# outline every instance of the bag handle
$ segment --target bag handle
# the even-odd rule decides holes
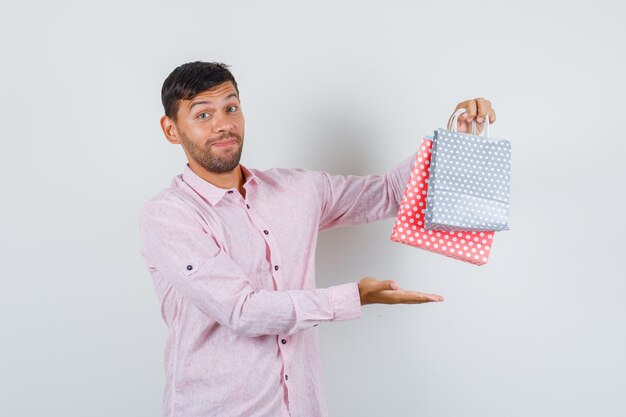
[[[448,130],[455,132],[457,132],[458,126],[457,122],[458,116],[468,111],[464,108],[456,110],[453,115],[451,121],[448,126]],[[484,119],[485,126],[484,133],[485,138],[489,136],[489,118],[487,115]],[[471,134],[474,135],[476,134],[476,120],[475,117],[472,121],[472,125]]]

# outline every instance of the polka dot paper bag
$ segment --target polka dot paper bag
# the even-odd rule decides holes
[[[508,230],[510,170],[510,141],[503,139],[488,138],[488,121],[485,127],[486,137],[458,132],[454,129],[457,125],[454,117],[452,123],[453,130],[439,129],[435,133],[433,142],[429,186],[425,216],[427,230],[473,231],[497,231]],[[462,113],[458,111],[455,116]]]
[[[397,242],[423,249],[477,265],[484,265],[488,260],[494,233],[490,231],[471,232],[432,230],[426,230],[424,226],[426,200],[430,171],[432,141],[425,138],[423,140],[400,206],[390,239]]]

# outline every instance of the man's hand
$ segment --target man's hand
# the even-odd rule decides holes
[[[455,111],[464,108],[468,111],[460,115],[457,120],[457,128],[458,132],[471,133],[471,124],[472,120],[476,119],[476,126],[477,130],[476,134],[480,134],[483,130],[485,117],[489,116],[489,123],[491,124],[495,123],[496,119],[495,111],[492,107],[490,101],[483,98],[476,98],[476,99],[464,101],[456,106]],[[449,117],[448,125],[451,122],[452,116]]]
[[[382,281],[369,277],[362,278],[358,285],[360,295],[361,305],[377,303],[384,304],[417,304],[431,302],[438,302],[443,301],[443,297],[435,294],[428,294],[400,289],[397,282],[393,280]]]

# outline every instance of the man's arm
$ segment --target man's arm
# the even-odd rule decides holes
[[[396,215],[415,160],[418,155],[414,154],[383,175],[351,176],[332,175],[321,172],[310,171],[322,203],[322,216],[319,229],[323,230],[339,226],[346,226],[371,222]],[[454,111],[464,107],[468,110],[457,119],[459,132],[468,132],[472,121],[476,119],[478,134],[482,131],[487,116],[491,124],[495,123],[496,119],[495,111],[492,107],[490,101],[483,98],[477,98],[459,103]]]
[[[160,200],[146,204],[140,212],[141,251],[152,274],[170,283],[172,287],[188,301],[209,317],[243,335],[251,337],[266,335],[290,334],[316,325],[320,322],[345,320],[360,318],[362,305],[376,303],[396,304],[401,303],[420,303],[439,300],[438,296],[400,290],[394,280],[382,281],[367,277],[355,282],[322,289],[278,291],[254,290],[245,274],[232,259],[204,229],[187,208],[176,202]]]
[[[321,209],[320,230],[325,230],[333,227],[354,225],[376,221],[396,215],[406,187],[417,154],[415,153],[383,175],[354,176],[332,175],[324,172],[308,171],[315,184],[322,205]]]

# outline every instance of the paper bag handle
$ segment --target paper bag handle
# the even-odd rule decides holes
[[[456,110],[453,115],[450,123],[447,129],[457,133],[458,126],[457,122],[458,116],[468,111],[464,108]],[[489,137],[489,118],[487,115],[484,119],[485,126],[484,133],[484,137]],[[472,125],[471,134],[474,135],[476,134],[476,117],[472,121]]]

